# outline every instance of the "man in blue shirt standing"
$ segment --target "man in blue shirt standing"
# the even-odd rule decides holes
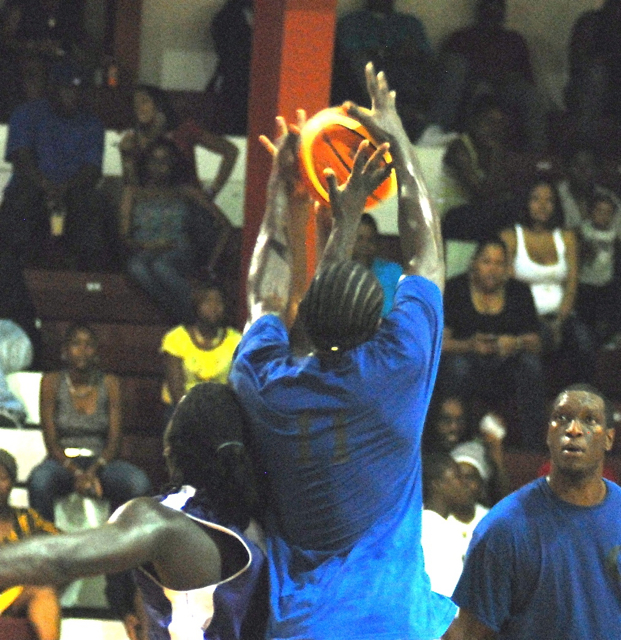
[[[333,224],[317,273],[304,295],[299,263],[309,202],[286,158],[295,157],[296,131],[279,141],[269,188],[268,207],[255,250],[248,282],[250,325],[240,344],[230,379],[250,417],[251,426],[269,480],[268,540],[271,598],[268,637],[313,640],[399,639],[418,640],[440,638],[456,612],[449,599],[431,592],[420,545],[422,504],[420,438],[440,355],[444,269],[439,221],[431,205],[420,169],[395,108],[395,94],[388,89],[385,76],[368,64],[366,74],[372,110],[348,105],[348,110],[381,142],[380,155],[389,147],[399,186],[399,228],[406,269],[396,292],[393,310],[380,322],[383,294],[377,278],[363,266],[350,260],[365,199],[388,174],[375,153],[367,163],[366,142],[359,149],[349,181],[337,188],[333,174],[329,176]],[[313,352],[303,356],[281,319],[302,294],[298,315]]]
[[[48,97],[23,104],[15,110],[10,119],[5,159],[13,164],[13,175],[5,191],[0,217],[0,237],[4,245],[9,246],[29,260],[37,257],[45,262],[45,247],[54,243],[66,244],[71,264],[83,269],[101,268],[105,259],[105,227],[101,204],[95,189],[101,174],[104,140],[104,128],[99,119],[85,112],[81,106],[84,78],[81,69],[69,61],[55,63],[51,71]]]
[[[553,405],[547,432],[547,442],[551,456],[551,475],[537,479],[495,505],[477,527],[468,551],[462,575],[452,598],[461,607],[459,616],[446,636],[452,640],[531,640],[535,638],[558,640],[610,639],[619,637],[621,617],[621,487],[602,478],[605,453],[612,448],[614,436],[613,406],[595,388],[585,384],[571,385],[558,395]]]

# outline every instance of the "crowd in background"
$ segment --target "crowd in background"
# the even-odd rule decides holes
[[[570,45],[566,106],[576,128],[561,156],[552,152],[547,107],[536,84],[523,37],[505,28],[505,0],[479,0],[475,24],[451,34],[438,51],[432,51],[422,23],[413,15],[394,12],[391,2],[368,0],[366,8],[341,17],[336,30],[333,101],[352,100],[365,104],[364,65],[371,59],[397,91],[399,112],[413,143],[444,146],[441,189],[437,196],[444,239],[472,243],[469,270],[448,281],[444,298],[445,327],[438,379],[425,430],[423,546],[434,590],[451,595],[473,530],[489,508],[511,490],[504,459],[505,445],[541,453],[550,390],[544,372],[549,357],[562,358],[569,382],[592,382],[598,349],[621,345],[621,197],[618,180],[603,156],[600,135],[603,122],[621,122],[621,1],[607,0],[602,9],[585,13],[575,24]],[[230,142],[193,121],[178,118],[161,89],[138,85],[133,92],[134,124],[121,140],[123,183],[119,198],[106,201],[98,187],[103,157],[103,124],[81,107],[88,78],[84,71],[83,37],[70,11],[46,30],[28,17],[29,3],[6,2],[3,9],[3,51],[14,64],[2,91],[25,98],[10,115],[6,157],[14,166],[0,211],[0,292],[0,367],[0,426],[22,425],[26,413],[6,385],[5,374],[30,367],[38,345],[34,309],[23,278],[23,266],[45,267],[54,256],[57,265],[76,270],[122,270],[156,304],[172,328],[162,338],[163,370],[162,393],[166,423],[182,396],[199,382],[226,383],[240,333],[227,321],[227,298],[217,278],[233,228],[214,200],[231,175],[239,150]],[[54,496],[72,491],[110,498],[114,505],[152,491],[144,472],[117,458],[122,419],[118,403],[120,381],[98,369],[97,338],[91,328],[79,325],[68,331],[61,356],[62,370],[44,374],[40,408],[49,458],[30,477],[31,504],[50,521]],[[230,53],[231,39],[213,34],[221,61],[210,89],[224,105],[247,103],[252,3],[231,0],[212,25],[224,35],[243,23],[243,32]],[[382,315],[388,314],[402,267],[381,257],[378,224],[366,212],[361,220],[353,257],[376,274],[386,294]],[[203,146],[221,157],[213,183],[202,185],[196,175],[195,147]],[[245,114],[230,109],[214,128],[223,133],[245,133]],[[450,536],[441,538],[436,515],[452,523]],[[15,481],[11,460],[0,459],[0,473]],[[68,446],[91,451],[75,460],[64,457]],[[456,548],[453,561],[443,552]]]

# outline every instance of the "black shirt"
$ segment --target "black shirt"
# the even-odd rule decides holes
[[[539,331],[539,322],[530,288],[527,284],[511,279],[507,281],[505,288],[505,306],[499,314],[481,314],[475,309],[470,295],[469,274],[465,273],[450,279],[446,285],[444,295],[445,326],[452,331],[452,338],[460,340],[467,339],[477,333],[483,333],[497,335],[520,335]]]

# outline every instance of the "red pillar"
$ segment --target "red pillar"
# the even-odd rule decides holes
[[[283,115],[289,122],[294,122],[296,109],[305,108],[309,117],[329,105],[334,35],[337,0],[255,0],[253,55],[251,71],[244,224],[242,238],[240,305],[240,321],[244,323],[246,315],[246,299],[245,284],[251,255],[265,208],[265,193],[271,165],[271,157],[258,141],[259,134],[266,134],[272,137],[275,130],[274,123],[276,115]]]

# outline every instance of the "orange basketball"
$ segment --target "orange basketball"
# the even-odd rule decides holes
[[[355,155],[361,142],[366,138],[370,142],[367,151],[369,158],[379,145],[360,122],[351,117],[340,106],[322,110],[308,120],[302,129],[299,154],[302,176],[313,198],[325,204],[329,204],[329,194],[327,181],[323,173],[324,169],[331,168],[335,173],[338,184],[344,183],[350,174]],[[372,208],[380,202],[394,195],[397,187],[394,169],[389,176],[367,200],[365,208]],[[387,152],[383,158],[386,163],[391,163],[391,155]]]

